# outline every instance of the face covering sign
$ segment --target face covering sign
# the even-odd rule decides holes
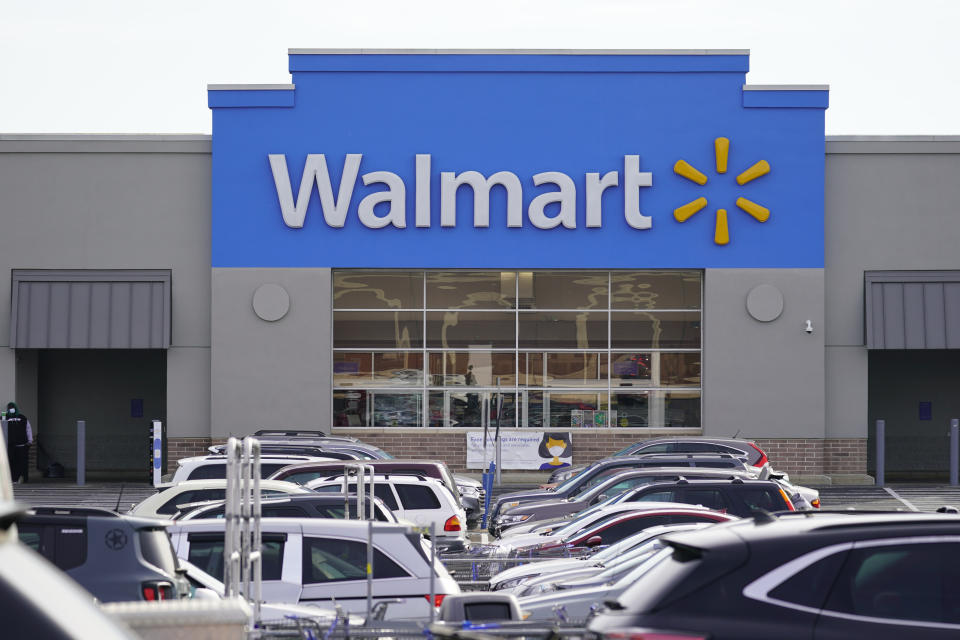
[[[501,455],[502,469],[527,470],[551,470],[572,465],[572,435],[568,432],[523,431],[518,433],[501,433]],[[490,462],[496,460],[496,446],[491,432],[488,436],[485,452],[483,442],[483,431],[467,432],[467,467],[471,469],[486,469]]]

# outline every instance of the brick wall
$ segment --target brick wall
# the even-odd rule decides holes
[[[774,468],[798,475],[867,474],[867,438],[846,438],[837,439],[756,439],[757,443],[768,455]]]
[[[845,439],[828,439],[824,441],[824,474],[867,474],[867,438],[847,438]]]
[[[209,437],[196,437],[192,438],[176,437],[168,437],[167,442],[167,461],[165,473],[171,473],[175,471],[177,467],[177,460],[183,458],[206,455],[208,453],[207,448],[214,443]]]

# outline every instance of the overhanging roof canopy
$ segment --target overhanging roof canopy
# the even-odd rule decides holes
[[[84,349],[165,349],[171,345],[171,270],[12,270],[10,344],[14,348],[41,349],[69,348]]]
[[[865,276],[865,299],[866,345],[868,349],[960,349],[960,271],[866,271]]]

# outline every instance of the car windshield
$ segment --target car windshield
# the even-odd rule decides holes
[[[585,517],[578,517],[565,527],[554,532],[554,535],[558,535],[565,541],[580,534],[588,528],[595,528],[607,522],[624,514],[625,512],[619,511],[608,514],[591,514]]]
[[[623,556],[621,561],[607,568],[595,576],[596,582],[611,582],[617,580],[626,572],[630,572],[632,569],[645,562],[655,553],[664,548],[665,544],[658,539],[650,541],[642,546]]]
[[[562,492],[576,485],[582,481],[582,476],[592,469],[593,469],[595,465],[591,465],[576,475],[575,475],[556,487],[555,492]]]
[[[645,560],[617,580],[614,584],[611,590],[615,592],[620,592],[630,587],[653,568],[659,565],[672,556],[673,552],[672,548],[662,548],[658,551],[655,551],[651,554],[647,556]],[[628,600],[625,596],[624,601]]]
[[[620,457],[630,455],[632,451],[636,448],[637,444],[633,444],[620,450],[612,454],[610,457]]]
[[[580,512],[580,516],[587,516],[601,510],[603,507],[623,501],[624,496],[632,492],[628,490],[626,492],[612,496],[587,509]]]
[[[606,565],[612,564],[618,557],[635,549],[649,541],[651,535],[644,530],[638,533],[628,537],[621,541],[607,547],[593,556],[593,560]]]

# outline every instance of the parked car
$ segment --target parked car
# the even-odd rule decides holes
[[[720,438],[697,436],[672,436],[645,440],[624,448],[610,455],[610,457],[620,457],[647,454],[706,453],[724,453],[746,458],[747,465],[760,467],[769,462],[767,455],[756,443],[748,440],[733,438]],[[569,467],[554,471],[550,478],[550,482],[562,482],[586,467]]]
[[[333,622],[337,614],[336,609],[289,603],[261,602],[261,620],[267,622],[289,622],[293,620],[304,620],[328,626]],[[224,583],[186,560],[180,557],[179,562],[185,572],[185,576],[190,583],[193,591],[193,597],[199,599],[214,599],[218,600],[224,598],[225,588]],[[362,625],[365,619],[360,616],[350,616],[350,625]]]
[[[527,597],[550,592],[611,584],[649,558],[653,552],[663,548],[665,544],[658,540],[661,535],[678,530],[686,530],[711,526],[713,523],[702,522],[679,525],[662,525],[643,530],[649,537],[646,542],[602,563],[590,563],[586,566],[568,568],[539,576],[525,581],[512,591],[519,597]]]
[[[591,638],[658,637],[728,639],[809,638],[816,640],[848,638],[960,638],[960,515],[899,513],[828,513],[806,512],[745,520],[702,531],[668,535],[663,538],[670,547],[655,558],[649,570],[588,623]]]
[[[281,439],[281,438],[298,439],[302,438],[319,439],[334,442],[343,442],[354,443],[361,442],[357,438],[349,436],[335,436],[329,435],[328,431],[318,430],[311,430],[292,428],[264,428],[256,431],[253,435],[258,438]]]
[[[444,551],[455,551],[464,549],[466,540],[465,532],[466,514],[456,499],[440,481],[424,476],[385,474],[374,476],[374,495],[384,501],[399,520],[409,522],[424,529],[434,525],[435,545]],[[343,488],[343,477],[332,476],[311,481],[305,486],[311,491],[340,493]],[[352,493],[356,491],[356,482],[350,482],[347,489]]]
[[[354,494],[348,497],[342,494],[297,494],[279,498],[266,499],[261,502],[261,517],[330,518],[347,518],[347,501],[350,508],[350,519],[364,519],[368,514],[369,505],[363,505],[364,514],[358,513],[358,497]],[[202,503],[180,515],[176,520],[181,521],[212,518],[216,519],[225,518],[225,501],[219,500],[208,503]],[[398,523],[398,519],[381,499],[374,497],[374,520],[381,522]]]
[[[532,581],[541,577],[558,574],[569,569],[577,569],[585,567],[600,569],[616,563],[618,559],[665,533],[701,528],[712,525],[709,522],[655,526],[642,530],[619,541],[590,556],[539,561],[513,566],[502,571],[491,577],[488,583],[490,591],[501,591],[516,593]]]
[[[565,585],[571,588],[547,590],[537,594],[523,597],[519,602],[525,619],[533,621],[556,621],[560,619],[572,624],[585,623],[594,612],[603,608],[603,603],[622,594],[653,567],[665,551],[666,543],[658,538],[644,544],[644,555],[624,573],[610,582],[594,583],[581,586]],[[664,636],[658,637],[654,636],[653,640],[702,640],[701,637],[692,638]]]
[[[478,524],[482,515],[485,502],[485,491],[481,482],[470,477],[460,474],[454,474],[454,480],[460,492],[461,502],[467,514],[468,524],[472,527]]]
[[[389,460],[371,460],[361,462],[372,466],[376,472],[403,475],[425,476],[442,482],[455,497],[459,497],[459,491],[452,474],[444,462],[427,460],[407,460],[391,459]],[[324,461],[292,464],[278,470],[271,475],[270,479],[283,480],[304,485],[315,479],[342,476],[345,466],[351,463],[346,461]]]
[[[264,518],[261,522],[263,597],[265,601],[313,604],[328,608],[338,605],[352,613],[365,612],[367,601],[367,563],[368,521],[321,519]],[[438,560],[431,565],[431,545],[407,525],[378,523],[373,532],[373,603],[401,599],[388,607],[387,618],[422,618],[428,615],[430,606],[438,606],[446,595],[460,593],[458,585]],[[223,540],[225,520],[206,519],[174,523],[169,530],[177,554],[219,580],[223,579]],[[435,597],[433,602],[428,601],[432,574]]]
[[[498,542],[496,556],[515,556],[527,554],[543,555],[568,554],[586,551],[592,548],[610,545],[640,531],[659,525],[705,522],[722,522],[737,518],[733,515],[717,512],[701,506],[649,502],[643,503],[612,505],[571,521],[567,525],[547,534],[536,533],[505,538]]]
[[[97,607],[91,594],[50,562],[19,542],[14,520],[21,515],[22,506],[7,500],[0,500],[0,600],[3,613],[3,637],[51,640],[88,640],[95,637],[99,640],[135,640],[135,635],[112,620]],[[0,466],[6,467],[6,450],[0,434]],[[0,472],[0,484],[9,480],[9,473]]]
[[[452,474],[444,462],[429,460],[405,460],[392,458],[381,460],[366,460],[362,463],[372,465],[377,471],[415,475],[422,475],[441,480],[458,500],[465,510],[468,522],[474,522],[480,518],[484,494],[480,482],[464,476]],[[324,463],[304,463],[292,464],[273,473],[269,478],[305,484],[314,479],[342,473],[346,462],[326,462]]]
[[[515,507],[526,502],[551,499],[563,499],[571,497],[583,489],[598,483],[609,475],[628,468],[679,467],[713,468],[744,471],[749,470],[743,461],[735,457],[724,454],[678,454],[673,456],[635,456],[607,459],[596,462],[579,474],[571,478],[551,491],[538,490],[514,492],[501,495],[491,508],[488,528],[491,534],[496,534],[493,523],[497,516],[502,510]]]
[[[657,502],[672,502],[698,505],[740,517],[753,517],[759,512],[792,511],[796,510],[791,500],[776,482],[760,480],[736,478],[729,480],[704,480],[683,478],[673,482],[662,482],[646,485],[622,494],[614,503],[619,504],[648,501]]]
[[[729,479],[733,477],[752,478],[750,472],[699,468],[660,468],[638,469],[619,469],[593,486],[583,485],[579,491],[564,499],[546,500],[522,503],[518,506],[502,510],[495,518],[493,524],[494,535],[500,536],[514,527],[555,518],[570,516],[630,489],[657,482],[675,481],[683,477],[690,479]]]
[[[189,585],[181,573],[164,524],[156,520],[123,515],[101,509],[69,507],[37,507],[18,518],[17,530],[20,541],[43,556],[103,602],[176,599],[189,597]]]
[[[226,479],[211,479],[209,480],[190,480],[162,490],[132,507],[128,514],[151,517],[174,518],[181,510],[181,506],[207,501],[225,499]],[[293,483],[270,480],[260,480],[261,496],[264,498],[275,497],[292,494],[307,494],[310,490]]]
[[[305,438],[278,438],[274,439],[260,438],[261,454],[288,455],[303,455],[317,457],[323,457],[342,460],[362,460],[393,459],[390,454],[374,446],[359,442],[346,442],[327,439]],[[225,450],[225,445],[219,444],[207,448],[213,454],[223,454]]]
[[[177,469],[166,482],[167,486],[190,480],[219,479],[226,479],[226,467],[227,459],[226,455],[213,454],[209,455],[184,458],[177,461]],[[334,461],[330,458],[306,456],[284,455],[271,455],[261,455],[261,478],[266,479],[280,469],[292,465],[313,462],[323,462]]]

